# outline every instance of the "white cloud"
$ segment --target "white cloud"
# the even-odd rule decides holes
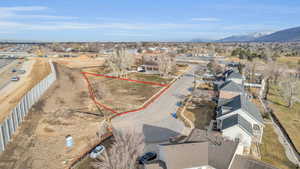
[[[48,8],[49,7],[41,6],[16,6],[14,7],[0,7],[0,11],[17,11],[15,12],[20,11],[36,11],[47,10]]]
[[[142,33],[126,32],[110,32],[108,33],[104,33],[104,35],[115,36],[120,36],[135,37],[150,37],[154,35],[150,34]]]
[[[85,29],[105,29],[126,30],[166,30],[175,29],[196,28],[200,28],[204,25],[196,24],[172,23],[164,23],[166,24],[158,23],[124,23],[120,22],[112,23],[92,23],[70,22],[57,22],[59,21],[51,22],[43,22],[29,23],[10,21],[0,21],[0,30],[14,29],[19,30],[64,30]]]
[[[215,22],[220,21],[220,19],[212,17],[208,17],[204,18],[193,18],[190,20],[195,21],[211,22]]]
[[[58,20],[67,20],[76,19],[79,17],[69,16],[59,16],[51,15],[33,14],[24,14],[23,12],[41,11],[45,11],[49,8],[48,7],[40,6],[18,6],[16,7],[0,7],[0,19],[39,19]],[[20,12],[22,12],[22,14],[17,14]]]
[[[63,16],[47,15],[15,15],[12,17],[16,18],[20,18],[35,19],[48,19],[63,20],[68,20],[77,19],[80,17],[68,16]]]

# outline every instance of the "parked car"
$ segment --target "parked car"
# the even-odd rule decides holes
[[[11,81],[19,81],[21,79],[19,77],[15,76],[11,78]]]
[[[16,69],[12,69],[13,74],[14,73],[18,71]]]
[[[144,66],[139,66],[137,69],[138,72],[146,72],[146,70]]]
[[[148,152],[146,153],[141,157],[138,159],[139,164],[144,164],[153,160],[156,159],[157,155],[155,152]]]
[[[103,145],[101,145],[97,146],[95,149],[94,148],[90,154],[90,158],[94,159],[98,157],[104,152],[105,148]]]
[[[19,70],[17,71],[21,74],[25,74],[27,72],[24,70]]]

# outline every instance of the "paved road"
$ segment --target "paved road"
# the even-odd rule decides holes
[[[163,142],[169,139],[169,137],[181,134],[186,130],[184,125],[182,121],[178,119],[173,118],[170,114],[176,111],[177,108],[176,103],[184,99],[184,96],[190,92],[189,90],[193,85],[193,73],[197,67],[195,65],[191,65],[191,69],[186,73],[185,73],[183,77],[179,79],[161,96],[153,103],[148,106],[145,110],[137,112],[130,113],[116,118],[112,120],[112,125],[117,129],[121,129],[134,128],[139,131],[143,132],[145,136],[145,140],[147,144]]]
[[[22,64],[17,64],[20,62],[24,63],[23,62],[23,61],[13,59],[9,59],[9,61],[3,61],[6,59],[0,59],[0,67],[2,66],[2,68],[0,68],[0,91],[1,90],[10,84],[11,80],[10,82],[11,77],[16,76],[20,75],[19,74],[18,72],[12,72],[12,69],[17,69],[15,70],[22,69]]]

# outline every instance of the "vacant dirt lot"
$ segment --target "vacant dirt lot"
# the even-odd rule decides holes
[[[101,77],[88,76],[88,77],[95,92],[97,100],[101,103],[106,105],[112,108],[118,112],[126,111],[138,108],[146,101],[152,96],[159,91],[162,87],[153,85],[143,84],[121,80],[114,79]],[[144,81],[148,81],[166,84],[172,79],[165,79],[158,76],[160,75],[147,75],[139,73],[131,73],[127,78]]]
[[[80,57],[76,57],[74,58],[59,58],[53,59],[54,61],[58,63],[66,66],[70,68],[79,68],[92,67],[101,66],[103,65],[105,61],[104,58],[96,58]]]
[[[83,151],[87,150],[91,146],[94,139],[96,139],[96,133],[99,128],[99,124],[104,118],[87,113],[98,114],[97,110],[88,96],[86,84],[78,70],[72,70],[63,66],[57,65],[58,75],[58,80],[48,90],[37,104],[33,108],[14,136],[13,141],[8,146],[5,153],[0,154],[0,168],[7,169],[61,169],[68,165],[72,159],[76,157]],[[65,144],[65,138],[67,135],[71,135],[74,141],[74,145],[73,149],[66,149]]]

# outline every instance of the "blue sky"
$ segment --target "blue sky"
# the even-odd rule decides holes
[[[67,0],[1,0],[0,7],[0,39],[36,40],[51,41],[148,41],[163,41],[188,40],[196,38],[211,39],[216,39],[235,34],[242,34],[256,32],[265,32],[274,31],[291,27],[300,26],[299,20],[300,12],[300,0],[294,0],[219,0],[155,0]]]

